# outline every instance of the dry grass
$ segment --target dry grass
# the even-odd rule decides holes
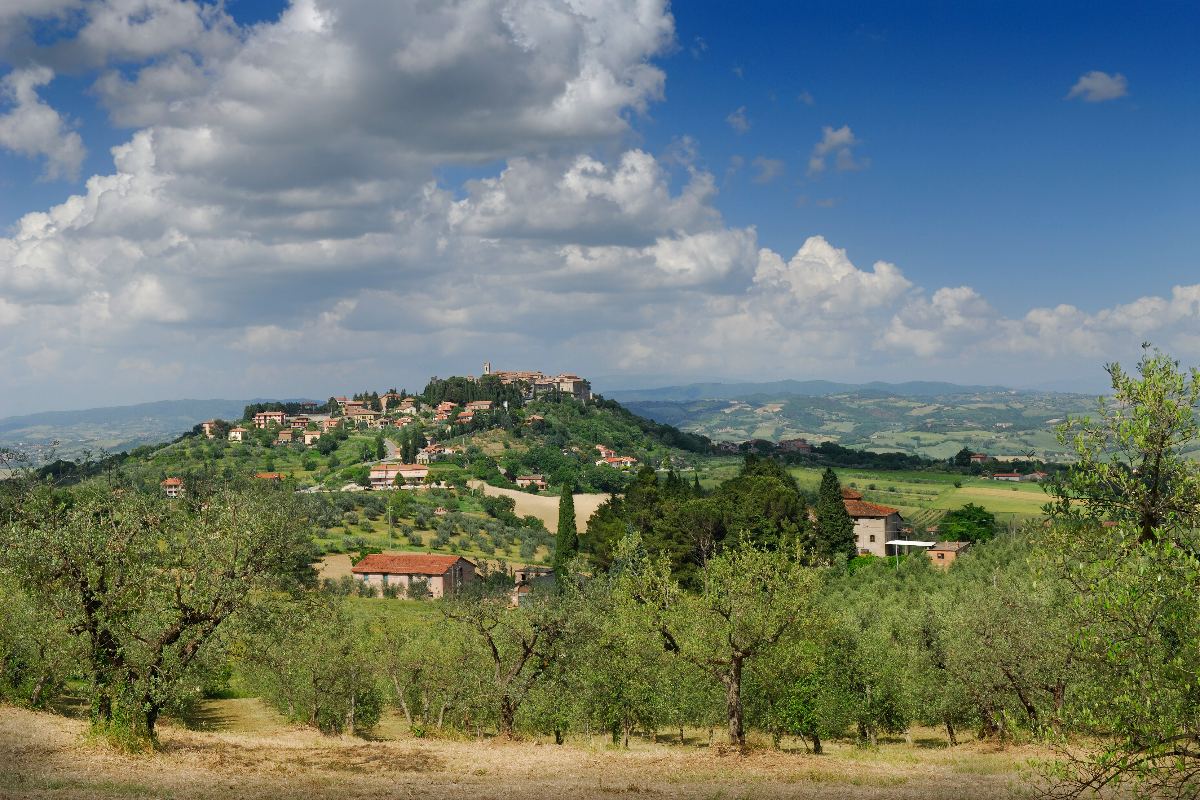
[[[490,496],[508,496],[515,500],[515,513],[519,516],[534,516],[543,521],[549,531],[553,532],[557,530],[559,497],[555,496],[535,495],[521,491],[491,486],[481,481],[470,481],[469,485],[473,488],[480,489]],[[609,499],[610,495],[602,494],[579,493],[574,495],[574,501],[576,516],[576,527],[579,532],[585,532],[588,521],[597,508]]]
[[[561,748],[544,742],[331,738],[287,725],[253,699],[212,702],[199,719],[206,731],[164,725],[158,753],[130,756],[86,740],[81,720],[0,707],[0,798],[152,798],[246,800],[253,798],[301,798],[305,800],[468,797],[480,800],[638,796],[661,798],[901,798],[941,800],[1022,796],[1022,764],[1042,752],[1029,748],[998,749],[969,743],[950,749],[917,739],[917,744],[884,743],[875,752],[835,743],[826,757],[758,749],[743,757],[721,748],[636,742],[630,751],[611,750],[599,740],[571,742]],[[398,733],[395,724],[384,724],[379,732],[383,738]]]

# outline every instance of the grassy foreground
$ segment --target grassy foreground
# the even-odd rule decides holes
[[[391,797],[550,798],[634,795],[667,798],[996,798],[1023,796],[1028,759],[1047,755],[1040,749],[967,743],[950,749],[934,731],[917,731],[913,744],[887,740],[874,752],[834,741],[825,757],[810,756],[786,743],[783,753],[763,747],[743,757],[707,744],[707,735],[680,745],[635,741],[628,752],[608,748],[601,737],[573,740],[561,748],[545,742],[463,741],[401,738],[399,721],[384,719],[375,740],[324,737],[306,729],[290,726],[254,699],[212,701],[200,710],[190,729],[168,724],[162,728],[160,752],[132,757],[86,739],[82,720],[0,706],[0,798],[155,798],[240,800],[244,798],[304,798],[308,800]]]

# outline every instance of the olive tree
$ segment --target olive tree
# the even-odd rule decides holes
[[[61,621],[78,644],[84,672],[89,679],[92,724],[134,744],[153,740],[159,714],[191,695],[195,682],[188,680],[218,639],[218,632],[273,593],[290,591],[312,581],[309,526],[290,496],[266,487],[224,487],[207,496],[172,501],[107,479],[97,479],[64,492],[43,483],[31,485],[0,531],[0,567],[26,591],[37,608]]]

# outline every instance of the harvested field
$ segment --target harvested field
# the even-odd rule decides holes
[[[285,724],[253,700],[215,701],[201,714],[202,731],[164,725],[160,751],[147,755],[127,755],[85,738],[83,721],[0,706],[0,797],[67,799],[129,797],[236,800],[277,798],[332,799],[465,797],[498,800],[636,795],[660,798],[876,798],[965,800],[1022,796],[1022,768],[1029,758],[1046,755],[1036,748],[965,744],[949,750],[938,739],[885,742],[874,752],[835,742],[826,756],[761,749],[744,756],[694,743],[682,746],[637,741],[629,751],[610,749],[598,738],[560,746],[539,742],[331,738]],[[393,732],[391,725],[382,725],[381,737]]]
[[[536,495],[521,491],[496,487],[487,484],[482,481],[472,481],[468,484],[473,488],[479,489],[489,496],[507,496],[513,498],[516,504],[515,513],[519,516],[531,515],[541,519],[549,531],[553,532],[557,529],[559,497]],[[588,520],[598,507],[609,499],[609,494],[581,494],[574,495],[577,530],[581,532],[586,530]]]

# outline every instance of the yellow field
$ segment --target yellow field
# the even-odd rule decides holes
[[[744,757],[696,736],[684,745],[636,740],[628,752],[610,748],[601,737],[570,740],[562,747],[540,741],[521,742],[392,738],[394,719],[380,726],[379,738],[330,738],[287,724],[252,699],[209,702],[198,717],[199,731],[166,724],[161,731],[161,750],[149,755],[127,755],[85,738],[83,721],[0,706],[0,798],[13,799],[169,798],[184,800],[443,798],[461,797],[488,800],[638,796],[658,798],[767,798],[950,800],[1017,797],[1024,791],[1023,769],[1030,758],[1045,757],[1046,751],[1027,746],[1004,749],[972,742],[948,749],[940,737],[885,741],[875,750],[863,750],[847,743],[831,743],[827,756],[810,756],[791,741],[779,752],[761,744]]]
[[[534,516],[543,521],[549,531],[553,532],[557,530],[559,497],[555,496],[536,495],[521,491],[495,487],[478,480],[468,482],[472,488],[480,489],[489,496],[507,496],[513,498],[516,504],[514,513],[520,516]],[[581,532],[586,531],[587,521],[599,506],[608,500],[609,494],[584,494],[574,494],[577,530]]]

